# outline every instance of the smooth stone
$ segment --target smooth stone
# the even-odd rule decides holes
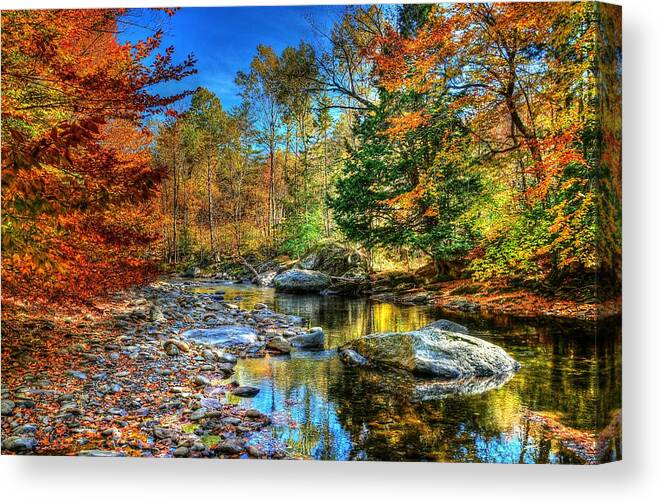
[[[301,334],[294,337],[289,340],[292,345],[298,348],[305,349],[324,349],[325,337],[322,327],[314,327],[307,333]]]
[[[364,357],[354,350],[349,348],[346,348],[339,351],[340,358],[343,363],[351,367],[360,367],[368,365],[369,361]]]
[[[257,447],[253,445],[249,445],[251,446],[248,446],[246,451],[251,457],[255,458],[259,458],[264,457],[265,453]]]
[[[83,372],[75,370],[70,370],[66,373],[70,376],[81,380],[85,380],[88,376]]]
[[[318,293],[330,286],[331,280],[329,276],[321,272],[312,270],[292,269],[274,276],[273,282],[276,290],[285,292],[302,293]]]
[[[218,445],[217,450],[219,453],[230,454],[238,454],[244,451],[244,444],[240,440],[236,439],[230,439],[222,442]]]
[[[181,446],[174,450],[173,455],[175,457],[184,457],[188,456],[190,451],[188,447],[182,446]]]
[[[1,415],[4,416],[11,416],[16,405],[14,401],[3,399],[2,399],[0,405],[1,403]]]
[[[355,363],[357,357],[344,350],[352,350],[376,367],[380,366],[402,369],[418,376],[433,376],[454,379],[474,376],[483,377],[510,373],[519,369],[520,365],[501,348],[482,339],[460,333],[446,331],[430,327],[425,327],[419,330],[399,333],[381,333],[371,334],[351,341],[339,348],[340,358],[350,356]]]
[[[37,443],[35,439],[31,437],[10,436],[2,440],[2,446],[3,450],[6,450],[18,452],[30,452],[35,450],[37,446]]]
[[[426,329],[431,328],[453,332],[458,333],[465,334],[469,334],[468,329],[464,326],[460,324],[444,319],[440,319],[425,326],[421,329]]]
[[[231,394],[241,397],[254,397],[259,393],[260,389],[256,387],[248,386],[240,386],[231,390]]]
[[[211,382],[208,378],[202,375],[197,375],[192,380],[194,384],[201,386],[208,386],[212,383]]]
[[[235,325],[227,325],[214,328],[204,329],[194,329],[186,331],[180,335],[183,338],[215,345],[222,347],[246,346],[258,342],[258,337],[253,328],[249,326]]]
[[[194,421],[203,419],[207,414],[207,408],[203,407],[200,407],[191,413],[190,417],[190,420]]]
[[[281,353],[291,353],[291,343],[282,337],[278,336],[268,341],[265,347],[269,349],[275,350]]]

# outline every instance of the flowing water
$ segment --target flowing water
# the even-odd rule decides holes
[[[294,352],[291,356],[241,360],[234,375],[240,383],[257,386],[262,390],[255,398],[241,400],[246,406],[255,407],[274,418],[273,439],[303,457],[336,460],[405,460],[519,463],[590,463],[620,459],[621,455],[620,415],[621,401],[621,333],[614,322],[596,330],[577,323],[531,326],[506,320],[463,319],[446,315],[429,306],[408,306],[332,296],[277,294],[273,289],[250,286],[210,284],[195,290],[201,294],[223,290],[227,300],[249,310],[257,302],[263,302],[275,311],[304,317],[311,326],[322,326],[327,336],[327,350],[320,352]],[[467,326],[471,334],[501,346],[523,365],[519,372],[508,382],[499,388],[475,395],[455,395],[422,402],[414,395],[415,381],[404,376],[342,366],[334,349],[350,339],[374,332],[414,330],[440,318],[448,318]]]

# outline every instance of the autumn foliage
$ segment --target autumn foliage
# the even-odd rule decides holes
[[[158,235],[150,217],[163,173],[151,160],[149,132],[143,127],[143,120],[150,114],[161,112],[184,95],[162,96],[152,92],[152,86],[164,81],[183,78],[194,71],[192,57],[174,64],[172,47],[158,53],[161,31],[135,45],[118,41],[118,30],[127,14],[124,10],[45,10],[2,12],[2,276],[4,297],[18,295],[29,298],[84,298],[146,279],[154,270],[148,247]]]
[[[449,134],[443,118],[456,117],[471,145],[463,145],[464,173],[478,176],[485,187],[482,198],[474,194],[473,208],[458,219],[471,219],[475,239],[469,267],[477,278],[516,277],[543,279],[599,273],[617,281],[620,264],[621,221],[619,195],[621,177],[620,70],[619,9],[588,2],[554,2],[434,5],[412,30],[388,25],[382,34],[374,38],[368,52],[384,99],[389,100],[379,132],[409,150],[432,130],[438,135]],[[436,187],[448,186],[448,179],[433,175],[439,164],[447,165],[453,155],[446,147],[428,167],[419,161],[416,167],[418,183],[409,183],[404,191],[394,188],[396,195],[381,199],[390,222],[397,218],[403,227],[438,213],[431,205]]]

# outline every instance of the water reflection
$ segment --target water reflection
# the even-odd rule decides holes
[[[274,434],[293,452],[317,459],[346,460],[418,460],[517,463],[590,463],[620,459],[621,339],[616,323],[601,329],[597,338],[594,329],[575,324],[532,327],[500,320],[498,324],[477,319],[458,321],[469,327],[471,333],[502,346],[524,366],[513,378],[499,388],[470,395],[424,394],[425,383],[400,374],[390,374],[344,367],[333,350],[319,353],[300,352],[288,357],[243,360],[236,369],[239,382],[260,387],[262,391],[255,398],[241,400],[275,417]],[[420,327],[443,316],[433,308],[374,303],[363,299],[275,294],[273,290],[234,285],[201,289],[202,293],[223,289],[227,298],[248,309],[256,302],[264,302],[277,311],[302,316],[312,325],[323,326],[328,336],[328,347],[332,349],[352,338],[378,331],[402,331]]]

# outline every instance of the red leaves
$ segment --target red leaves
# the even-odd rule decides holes
[[[71,297],[83,299],[105,291],[148,279],[156,271],[145,250],[157,235],[152,206],[163,172],[152,164],[149,149],[151,136],[137,121],[143,116],[168,106],[185,94],[162,96],[147,91],[150,86],[171,79],[180,79],[194,72],[192,56],[178,64],[174,64],[172,47],[154,57],[163,36],[160,31],[134,46],[118,44],[116,35],[124,10],[18,11],[3,13],[2,51],[3,163],[2,167],[3,253],[2,272],[3,286],[8,294],[29,297]]]

